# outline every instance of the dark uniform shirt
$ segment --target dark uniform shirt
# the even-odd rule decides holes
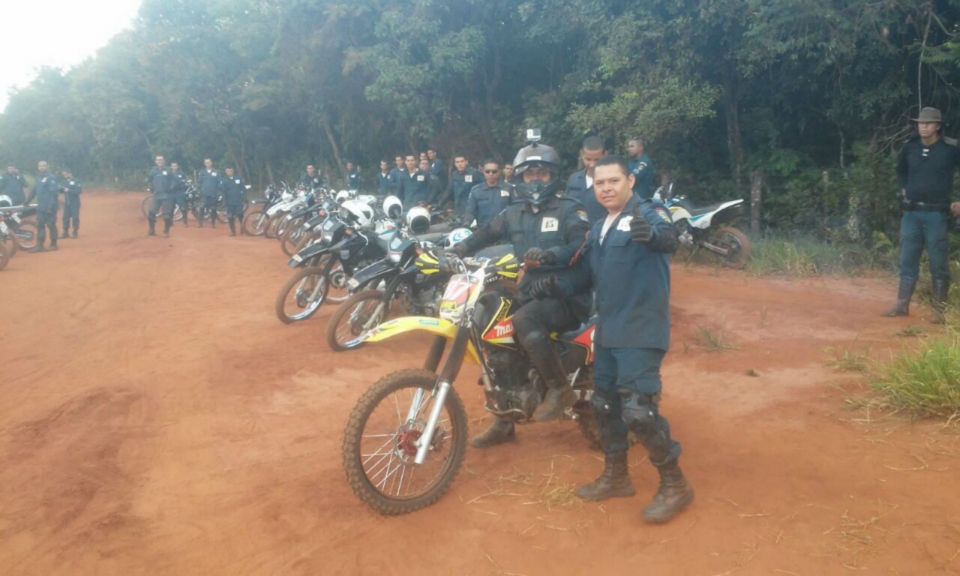
[[[80,200],[80,196],[82,192],[82,185],[78,180],[74,179],[64,180],[62,186],[65,196],[66,203],[69,205],[79,205]]]
[[[461,243],[468,252],[474,252],[484,247],[498,243],[512,243],[515,256],[519,259],[532,247],[553,252],[557,257],[557,265],[541,266],[525,270],[519,289],[521,300],[529,300],[529,287],[536,280],[550,274],[556,274],[560,279],[572,274],[577,255],[584,245],[589,228],[585,213],[579,203],[569,198],[554,197],[542,205],[535,214],[531,205],[523,200],[516,200],[496,216],[486,227],[482,228]],[[592,299],[586,294],[572,297],[568,299],[572,311],[581,322],[589,317]]]
[[[173,192],[175,192],[178,197],[184,196],[188,186],[186,175],[180,170],[172,172],[175,179],[173,183]]]
[[[429,199],[428,204],[432,206],[437,205],[445,196],[445,189],[440,178],[429,172],[428,177]]]
[[[399,197],[401,194],[401,183],[406,172],[405,170],[396,167],[390,168],[389,176],[392,188],[391,193]]]
[[[201,171],[198,177],[198,183],[201,196],[205,198],[216,198],[220,195],[222,175],[217,169],[206,169]]]
[[[147,179],[148,189],[160,199],[166,199],[172,196],[174,191],[175,177],[171,169],[167,167],[159,168],[155,166],[150,172]]]
[[[225,203],[229,207],[242,207],[245,191],[245,184],[239,175],[235,174],[233,178],[228,177],[225,175],[222,182],[224,198]]]
[[[654,193],[653,166],[652,162],[646,154],[642,154],[640,157],[630,160],[629,167],[635,177],[635,181],[633,191],[643,199],[652,198]]]
[[[0,194],[6,195],[10,198],[12,205],[17,206],[25,204],[25,191],[28,185],[26,179],[20,174],[3,173],[0,177]]]
[[[312,190],[320,188],[323,186],[323,181],[320,174],[316,173],[312,176],[304,172],[298,182],[298,186],[302,186],[308,190]]]
[[[639,199],[635,194],[628,202],[620,216],[614,221],[601,241],[601,234],[606,217],[594,224],[582,255],[582,266],[576,269],[576,273],[560,283],[562,290],[568,294],[580,294],[594,288],[598,319],[594,340],[598,345],[608,348],[652,348],[666,351],[669,346],[670,324],[669,300],[670,284],[669,255],[677,246],[676,232],[668,211],[660,202]],[[632,241],[630,223],[638,206],[641,214],[653,227],[654,237],[650,244],[642,245]]]
[[[377,176],[378,194],[384,196],[393,194],[394,186],[391,177],[392,171],[386,173],[378,172]]]
[[[484,182],[483,177],[480,172],[469,166],[462,172],[457,170],[453,172],[448,188],[446,201],[452,200],[454,204],[454,212],[457,214],[463,214],[467,211],[471,190],[477,185]]]
[[[35,198],[37,199],[37,208],[39,212],[50,213],[56,213],[59,208],[58,192],[59,187],[54,176],[48,172],[39,172],[36,177],[33,189],[29,197],[26,200],[27,204]]]
[[[420,201],[427,202],[430,198],[430,187],[429,174],[418,169],[415,173],[404,172],[400,180],[400,195],[404,208],[407,210],[417,205]]]
[[[906,197],[907,201],[947,206],[950,202],[955,168],[960,162],[960,147],[949,144],[941,137],[931,147],[924,146],[921,139],[917,137],[907,142],[900,151],[896,169],[900,189],[906,189]]]
[[[445,167],[443,162],[439,155],[434,158],[434,160],[430,162],[430,174],[436,178],[441,190],[445,190],[447,187],[447,177]]]
[[[361,186],[361,178],[355,169],[354,171],[348,173],[347,177],[348,189],[355,190],[359,190]]]
[[[478,228],[483,228],[488,224],[513,201],[512,190],[508,185],[501,183],[491,187],[485,181],[477,185],[470,191],[468,205],[465,213],[467,225],[476,218]]]
[[[594,189],[592,185],[588,187],[586,180],[586,169],[582,169],[573,173],[568,180],[566,196],[574,199],[581,203],[587,213],[590,223],[595,223],[598,219],[607,217],[608,212],[596,199]]]

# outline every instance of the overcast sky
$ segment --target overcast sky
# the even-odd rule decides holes
[[[140,0],[0,0],[0,112],[6,107],[9,89],[26,87],[35,76],[36,69],[45,65],[68,68],[81,62],[108,43],[110,38],[130,25],[139,8]]]

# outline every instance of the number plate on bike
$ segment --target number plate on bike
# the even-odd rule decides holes
[[[457,274],[451,278],[444,293],[440,306],[440,317],[454,322],[458,321],[463,314],[470,296],[471,290],[475,282],[470,276],[463,274]]]

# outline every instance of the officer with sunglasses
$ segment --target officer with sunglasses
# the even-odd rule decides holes
[[[475,219],[478,228],[483,228],[488,224],[514,200],[511,186],[500,180],[501,169],[499,162],[491,158],[484,162],[483,170],[485,182],[475,185],[470,192],[465,221],[468,225]]]

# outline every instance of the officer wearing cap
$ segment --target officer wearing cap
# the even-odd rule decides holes
[[[149,226],[148,235],[153,237],[155,233],[156,214],[162,207],[164,219],[164,236],[167,237],[172,224],[175,196],[175,186],[176,178],[171,170],[165,166],[164,156],[156,156],[155,165],[151,170],[147,178],[148,189],[152,192],[153,198],[148,215]]]
[[[591,136],[584,139],[580,152],[580,159],[584,167],[574,173],[569,177],[565,195],[578,201],[584,208],[591,224],[606,216],[606,210],[597,201],[593,187],[593,171],[595,163],[601,158],[606,156],[605,144],[602,139],[596,136]]]
[[[569,296],[595,289],[598,320],[594,337],[594,393],[591,406],[600,428],[601,446],[605,454],[605,469],[596,481],[578,488],[577,495],[585,500],[598,501],[616,497],[629,497],[635,494],[627,463],[628,431],[632,431],[647,451],[649,459],[659,472],[660,486],[652,501],[642,512],[646,522],[667,522],[693,501],[694,493],[679,468],[680,444],[671,438],[669,423],[659,412],[659,398],[661,390],[660,367],[669,345],[670,327],[669,298],[670,281],[669,256],[678,247],[678,239],[668,210],[661,203],[637,197],[633,191],[634,177],[625,159],[609,155],[596,163],[594,185],[598,201],[607,209],[607,216],[595,223],[582,254],[582,265],[564,278],[550,276],[539,279],[530,291],[537,297]]]
[[[62,220],[62,225],[63,231],[62,238],[69,238],[71,221],[73,226],[72,238],[78,238],[80,206],[81,208],[80,197],[82,190],[82,184],[75,178],[70,170],[63,170],[62,175],[64,179],[61,190],[64,194],[64,212]]]
[[[653,169],[654,169],[652,161],[644,152],[644,142],[642,138],[636,137],[629,140],[627,150],[630,157],[629,168],[635,179],[633,191],[642,198],[652,198],[654,191]]]
[[[511,187],[500,180],[500,165],[495,159],[489,158],[484,163],[484,182],[475,186],[470,192],[465,221],[467,225],[476,220],[477,228],[483,228],[488,224],[513,201],[513,195]]]
[[[514,163],[516,174],[516,199],[485,226],[469,237],[451,248],[451,252],[461,255],[504,241],[512,242],[515,255],[522,255],[526,265],[523,278],[518,288],[521,306],[513,317],[513,324],[519,341],[548,390],[545,398],[533,415],[534,420],[542,421],[560,418],[576,399],[559,356],[549,337],[550,333],[574,329],[589,317],[591,302],[590,295],[535,300],[531,290],[537,279],[555,275],[561,278],[571,274],[576,256],[584,244],[589,227],[586,214],[580,204],[573,199],[556,196],[561,184],[559,179],[560,159],[554,148],[534,142],[519,151]],[[488,430],[470,441],[474,447],[483,448],[515,439],[514,422],[498,416]]]
[[[470,165],[465,155],[461,154],[457,154],[454,158],[454,163],[455,169],[451,176],[450,183],[447,190],[447,194],[445,202],[452,200],[454,205],[454,213],[458,215],[464,215],[467,211],[471,190],[484,180],[482,174]]]
[[[883,317],[909,316],[909,305],[919,276],[920,258],[926,248],[933,287],[934,323],[942,323],[950,285],[948,254],[948,221],[951,214],[960,218],[960,202],[951,202],[954,172],[960,161],[960,149],[954,143],[947,143],[940,133],[942,121],[940,110],[926,106],[913,121],[917,123],[918,135],[905,143],[899,154],[896,168],[903,211],[901,226],[900,282],[896,304],[892,308],[882,313]]]

